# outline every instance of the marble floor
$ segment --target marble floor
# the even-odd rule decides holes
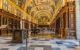
[[[27,40],[28,42],[26,46],[26,40],[23,41],[23,43],[18,43],[18,44],[17,43],[10,43],[11,40],[11,37],[0,37],[0,50],[80,50],[80,48],[78,44],[79,44],[77,40],[58,40],[58,39],[54,39],[53,40],[51,39],[51,40],[49,39],[49,40],[46,40],[44,39],[45,40],[37,39],[37,40],[32,40],[32,39],[31,40]],[[75,43],[75,45],[73,45],[73,43]],[[72,44],[70,45],[70,44]],[[27,47],[26,47],[27,46]]]

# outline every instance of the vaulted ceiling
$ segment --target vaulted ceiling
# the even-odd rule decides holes
[[[15,8],[18,9],[20,12],[23,13],[24,16],[23,17],[26,18],[26,20],[28,20],[34,23],[39,24],[39,25],[50,25],[52,23],[58,13],[60,11],[61,8],[63,3],[62,4],[63,0],[11,0],[11,1],[16,1],[16,2],[19,1],[20,4],[18,4],[17,3],[15,4],[11,2],[13,6],[14,6]],[[10,2],[10,0],[8,0]],[[23,5],[21,6],[21,5]],[[21,7],[21,8],[20,8]]]
[[[56,13],[58,13],[56,12],[60,10],[58,10],[59,8],[62,4],[61,5],[62,0],[28,0],[26,4],[25,3],[25,8],[24,8],[28,14],[32,16],[33,19],[34,17],[37,21],[37,24],[42,25],[49,25],[53,19],[55,14]]]

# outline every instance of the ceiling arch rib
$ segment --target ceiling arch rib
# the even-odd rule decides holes
[[[40,15],[41,16],[41,15],[43,16],[48,14],[48,17],[50,17],[51,20],[48,22],[51,23],[54,19],[55,18],[57,13],[56,12],[59,11],[58,9],[59,9],[60,6],[61,4],[60,2],[61,0],[28,0],[28,1],[27,0],[24,7],[25,7],[24,10],[26,10],[29,9],[29,15],[31,15],[32,16],[32,18],[35,18],[36,17],[36,20],[38,20],[36,16],[38,15],[39,16]],[[30,9],[28,8],[30,6],[31,8]],[[43,14],[40,13],[44,12]],[[59,6],[57,6],[58,4]],[[53,10],[53,9],[55,9]],[[43,15],[43,14],[45,14]],[[49,7],[49,8],[48,8]],[[27,12],[26,13],[27,13]],[[52,13],[51,13],[52,12]]]
[[[41,16],[48,16],[46,17],[50,18],[50,15],[47,13],[43,13],[45,12],[41,13],[38,13],[35,17],[35,18],[39,18]]]
[[[42,11],[37,11],[34,16],[35,17],[37,17],[35,16],[39,14],[48,15],[49,19],[50,17],[51,19],[52,15],[49,11],[45,10],[40,10]]]
[[[54,13],[54,9],[49,6],[49,5],[46,6],[46,5],[39,5],[32,8],[30,12],[30,14],[33,12],[34,12],[34,13],[38,11],[41,11],[41,10],[47,10],[48,11],[51,12],[52,15]],[[36,8],[38,8],[36,9]],[[37,10],[37,9],[39,9]]]
[[[38,25],[43,25],[41,24],[45,25],[49,25],[49,22],[51,17],[50,13],[45,12],[47,13],[43,12],[39,13],[41,12],[37,13],[35,16],[35,17],[37,20],[38,22],[39,20]],[[44,22],[45,20],[45,24]]]
[[[45,5],[43,4],[50,5],[54,5],[55,7],[55,3],[54,0],[33,0],[33,1],[35,4],[35,6],[42,4]]]
[[[38,21],[38,25],[49,25],[49,20],[51,20],[47,17],[49,16],[43,15],[41,16],[39,16]]]

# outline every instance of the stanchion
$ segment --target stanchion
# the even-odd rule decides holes
[[[26,50],[28,50],[28,45],[27,47],[28,43],[28,30],[26,30]]]

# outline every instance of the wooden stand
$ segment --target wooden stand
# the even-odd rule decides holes
[[[13,33],[12,42],[15,43],[22,43],[22,31],[20,30],[14,30]]]

